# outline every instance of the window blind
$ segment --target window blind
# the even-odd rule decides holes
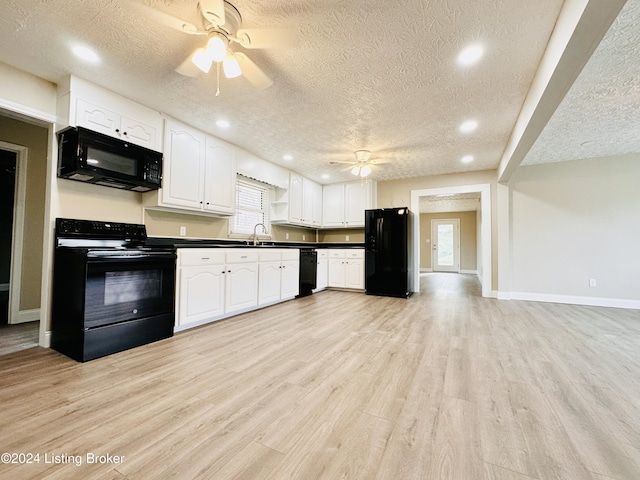
[[[270,233],[270,193],[271,189],[268,185],[239,178],[236,183],[236,213],[229,223],[230,227],[230,234],[239,235],[253,235],[255,224],[262,223],[266,226],[266,231]],[[258,232],[262,234],[262,228],[258,226]]]

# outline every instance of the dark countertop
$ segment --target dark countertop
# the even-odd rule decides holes
[[[173,246],[176,248],[218,248],[222,247],[245,248],[249,247],[258,248],[324,248],[337,249],[364,248],[364,243],[341,243],[337,242],[329,243],[301,242],[280,242],[266,241],[258,245],[254,246],[251,241],[233,240],[191,239],[179,238],[152,237],[148,237],[145,244],[149,246]]]

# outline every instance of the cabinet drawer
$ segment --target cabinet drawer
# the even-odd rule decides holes
[[[226,260],[227,264],[248,263],[254,262],[258,262],[259,257],[259,253],[257,249],[243,249],[245,248],[235,251],[227,252],[226,256]]]
[[[347,249],[349,250],[345,250],[346,255],[346,258],[364,258],[364,249]]]
[[[317,254],[317,258],[319,259],[324,258],[328,258],[328,253],[326,249],[318,249],[316,250]]]
[[[299,254],[299,250],[297,249],[286,249],[282,250],[282,260],[299,260],[300,255]]]
[[[178,249],[178,265],[183,267],[186,266],[198,266],[224,264],[225,262],[225,256],[223,252],[218,251],[215,249]]]
[[[345,258],[345,250],[341,249],[329,249],[328,254],[329,258]]]
[[[260,263],[261,262],[280,262],[282,257],[282,250],[278,249],[262,248],[258,253]]]

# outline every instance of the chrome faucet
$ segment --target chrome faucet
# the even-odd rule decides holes
[[[263,223],[259,223],[254,226],[253,240],[253,244],[254,246],[258,244],[258,240],[257,239],[258,235],[257,232],[257,228],[258,226],[262,226],[263,227],[263,231],[266,235],[267,234],[266,227]]]

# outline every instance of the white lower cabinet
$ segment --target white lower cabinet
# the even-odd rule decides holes
[[[299,285],[299,249],[208,248],[178,248],[178,268],[176,292],[176,329],[180,330],[257,308],[262,305],[274,303],[295,297],[298,293]]]
[[[317,252],[316,288],[314,291],[319,291],[327,288],[328,284],[328,251],[325,249],[318,249]]]
[[[330,249],[328,252],[328,287],[356,289],[364,289],[364,249],[358,248],[352,249]]]
[[[258,304],[258,252],[254,251],[245,251],[245,249],[240,249],[239,251],[227,253],[226,289],[225,302],[225,314],[233,313],[243,310],[250,309]]]
[[[295,249],[266,249],[259,252],[259,288],[258,301],[259,305],[263,305],[273,303],[295,297],[299,292],[299,270],[300,266],[299,255],[299,250]]]
[[[176,325],[182,326],[224,315],[226,269],[224,253],[217,252],[207,249],[180,249],[178,255],[178,267],[176,301],[177,305],[175,310],[177,314]]]

